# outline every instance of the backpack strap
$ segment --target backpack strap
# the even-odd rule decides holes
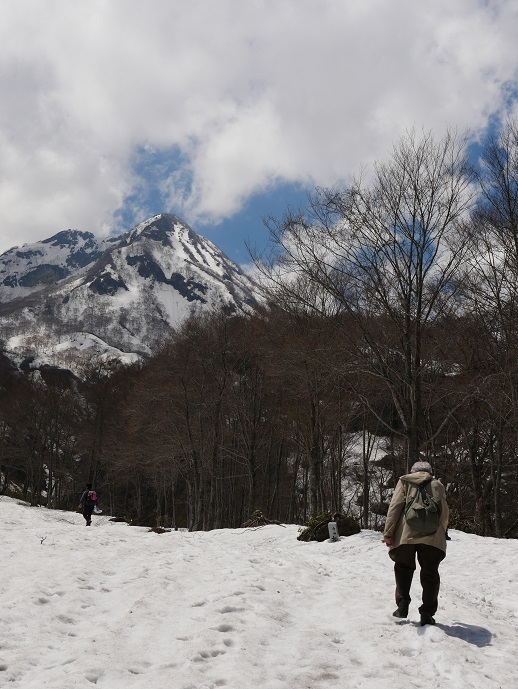
[[[419,485],[419,489],[422,493],[424,497],[430,498],[437,506],[440,515],[442,509],[442,504],[439,498],[435,497],[432,490],[432,486],[433,476],[432,478],[423,483]]]
[[[413,500],[418,493],[420,493],[424,496],[425,495],[434,498],[432,490],[431,485],[433,478],[432,478],[420,484],[414,483],[408,482],[410,481],[405,482],[407,486],[405,494],[405,503],[407,504]],[[415,488],[416,492],[414,493],[409,491],[410,488]]]
[[[419,485],[420,489],[424,490],[429,496],[433,497],[432,486],[431,486],[433,479],[433,477],[425,482]]]

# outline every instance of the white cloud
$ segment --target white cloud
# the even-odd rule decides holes
[[[480,131],[502,106],[509,82],[516,88],[518,60],[518,2],[514,0],[438,0],[426,4],[408,0],[347,2],[334,0],[169,0],[91,0],[87,3],[72,3],[68,0],[21,0],[2,4],[0,12],[0,251],[71,226],[97,232],[114,224],[113,215],[137,182],[131,163],[137,147],[178,148],[186,165],[162,181],[162,190],[174,211],[190,220],[218,220],[236,212],[247,196],[281,181],[326,185],[346,178],[363,164],[383,156],[402,131],[413,124],[441,131],[448,125]]]

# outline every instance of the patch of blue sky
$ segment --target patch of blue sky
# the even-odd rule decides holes
[[[502,107],[493,113],[488,117],[486,126],[480,133],[480,137],[474,137],[468,142],[467,151],[470,160],[476,168],[480,168],[480,163],[486,141],[491,138],[498,137],[500,131],[505,123],[508,116],[512,116],[513,111],[516,111],[518,107],[518,87],[515,82],[509,81],[502,88]]]
[[[308,201],[308,194],[315,190],[311,188],[305,188],[297,184],[282,182],[273,185],[264,191],[255,193],[246,200],[239,212],[215,225],[202,225],[194,229],[209,239],[226,253],[233,260],[239,264],[245,264],[250,262],[250,255],[246,246],[260,252],[268,245],[269,233],[265,221],[269,216],[280,220],[289,209],[306,208]]]
[[[144,147],[137,148],[131,161],[132,171],[134,182],[131,194],[126,197],[122,206],[114,213],[117,229],[124,232],[142,221],[157,214],[168,212],[175,213],[175,209],[168,208],[168,180],[182,172],[181,183],[185,193],[189,193],[190,186],[192,181],[188,172],[188,160],[179,147],[175,146],[163,149]]]

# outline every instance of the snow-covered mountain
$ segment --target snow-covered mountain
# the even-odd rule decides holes
[[[67,340],[78,342],[78,333],[90,333],[110,347],[126,352],[146,353],[158,342],[168,335],[192,312],[223,308],[229,313],[250,312],[260,300],[258,288],[242,270],[211,242],[197,234],[176,215],[162,213],[140,224],[129,232],[115,237],[100,239],[90,233],[68,230],[36,243],[13,248],[0,256],[0,335],[10,350],[41,356],[47,351],[48,357],[65,348],[55,346]]]

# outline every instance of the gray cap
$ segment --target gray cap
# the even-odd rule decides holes
[[[420,471],[424,471],[429,473],[432,474],[432,468],[429,462],[425,461],[417,461],[419,462],[415,462],[411,468],[411,473],[419,472]]]

